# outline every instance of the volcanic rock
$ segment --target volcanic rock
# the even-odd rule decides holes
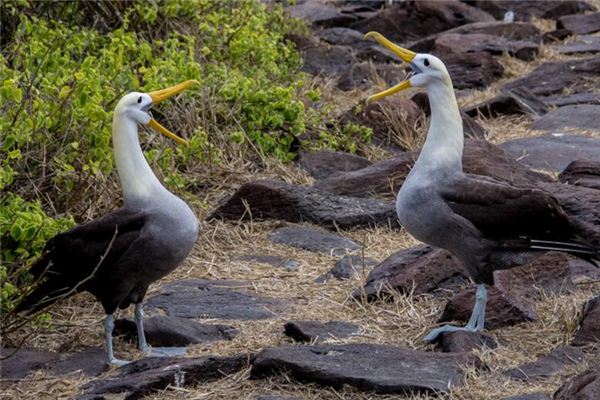
[[[363,226],[397,226],[397,220],[393,204],[375,199],[363,199],[333,195],[317,187],[308,187],[291,185],[284,182],[263,180],[242,185],[234,194],[209,215],[208,219],[222,218],[228,220],[253,219],[277,219],[293,222],[308,221],[327,228],[334,229],[338,228],[342,229]]]
[[[190,344],[205,343],[220,340],[230,340],[236,336],[238,332],[233,326],[202,324],[186,318],[181,318],[170,316],[155,316],[144,320],[144,329],[148,343],[152,346],[162,347],[163,346],[171,347],[186,346]],[[124,335],[128,340],[133,341],[137,339],[137,329],[134,321],[129,319],[118,319],[115,323],[114,335]]]
[[[548,377],[560,374],[564,371],[567,366],[581,363],[584,359],[584,353],[580,350],[574,347],[568,346],[562,346],[553,350],[549,354],[538,359],[538,360],[526,363],[518,367],[508,370],[505,374],[513,379],[524,380],[528,380]]]
[[[275,243],[284,244],[314,252],[318,252],[331,255],[342,255],[350,251],[356,250],[360,249],[360,245],[351,240],[329,232],[325,232],[309,228],[297,226],[291,226],[289,227],[279,228],[269,235],[269,240]]]
[[[85,376],[90,377],[99,375],[108,369],[106,350],[98,347],[91,347],[81,351],[61,357],[61,360],[57,362],[52,361],[47,364],[49,375],[56,376],[70,375],[77,372]]]
[[[301,264],[297,261],[285,257],[269,255],[243,255],[235,258],[234,261],[251,262],[261,264],[266,264],[277,267],[281,267],[290,270],[297,270]]]
[[[482,88],[486,87],[501,77],[504,70],[502,66],[493,56],[486,52],[479,52],[475,53],[453,53],[445,55],[443,59],[448,71],[452,78],[453,84],[456,89],[465,89]]]
[[[298,165],[305,170],[316,179],[323,179],[338,172],[344,172],[357,170],[369,166],[373,163],[365,158],[357,155],[343,152],[326,150],[322,150],[314,152],[302,152],[298,161]]]
[[[60,357],[58,353],[46,351],[40,351],[32,349],[20,349],[17,351],[13,348],[0,348],[0,358],[2,358],[2,379],[6,379],[10,380],[17,379],[22,379],[35,370],[45,368],[49,365],[58,361]]]
[[[349,70],[357,60],[356,59],[349,48],[344,46],[334,46],[320,43],[303,49],[300,52],[303,62],[302,63],[301,70],[310,74],[314,75],[337,76]]]
[[[593,161],[600,161],[600,139],[571,134],[551,134],[542,136],[521,138],[508,141],[501,144],[500,147],[521,163],[531,168],[544,169],[558,172],[563,170],[573,161],[579,159],[587,159]],[[557,110],[561,110],[566,107]]]
[[[547,112],[547,108],[545,104],[534,96],[522,90],[516,89],[504,91],[499,95],[491,99],[462,110],[471,117],[482,116],[487,118],[494,117],[501,115],[508,115],[523,114],[537,116],[543,115]]]
[[[587,302],[583,309],[583,314],[579,329],[576,334],[572,342],[573,345],[578,346],[597,343],[600,343],[600,294]]]
[[[277,316],[285,310],[288,303],[282,300],[257,295],[252,292],[253,286],[249,283],[237,281],[190,279],[172,282],[161,286],[161,293],[148,299],[146,303],[148,307],[159,308],[165,311],[167,315],[184,318],[211,318],[249,320],[255,320],[272,318]]]
[[[556,131],[565,128],[575,128],[596,130],[600,130],[600,122],[597,117],[600,112],[600,105],[582,104],[578,105],[570,105],[559,108],[551,112],[534,122],[531,127],[532,129]]]
[[[552,400],[549,396],[544,393],[538,392],[526,394],[511,396],[506,398],[500,399],[503,400]]]
[[[576,376],[562,385],[553,396],[553,400],[585,400],[600,399],[600,364],[597,363],[588,370]]]
[[[323,283],[333,278],[340,280],[350,279],[354,276],[360,276],[363,271],[369,272],[378,262],[375,260],[368,257],[364,257],[356,255],[346,255],[337,262],[333,268],[326,273],[318,277],[315,281],[318,283]]]
[[[337,87],[342,90],[347,91],[359,88],[366,88],[370,86],[375,82],[381,80],[390,86],[399,82],[405,77],[405,73],[395,65],[387,64],[357,63],[348,66],[340,75],[337,83]]]
[[[471,53],[486,52],[495,55],[500,55],[507,53],[512,56],[521,60],[530,61],[534,59],[538,53],[538,45],[534,42],[522,40],[510,40],[506,38],[488,34],[480,33],[441,33],[435,40],[433,47],[432,54],[444,57],[444,55],[455,53]]]
[[[468,352],[478,348],[486,348],[493,349],[497,348],[497,342],[491,335],[481,332],[456,331],[454,332],[447,332],[438,336],[438,344],[442,352],[448,352],[452,353],[461,352]]]
[[[138,399],[153,392],[163,390],[170,386],[179,388],[189,386],[203,382],[209,382],[237,372],[247,367],[250,356],[246,354],[225,357],[209,356],[194,358],[146,358],[126,365],[118,369],[118,375],[112,378],[93,381],[88,383],[83,386],[86,395],[96,395],[108,393],[124,393],[126,399]]]
[[[438,289],[466,282],[467,276],[459,261],[447,251],[426,245],[420,245],[413,248],[394,253],[371,271],[363,288],[355,290],[353,296],[357,298],[365,296],[367,300],[374,300],[393,292],[421,294],[434,292]]]
[[[350,14],[343,13],[336,7],[318,0],[307,0],[296,5],[285,8],[286,10],[291,17],[304,20],[315,25],[327,27],[347,25],[357,20],[357,18]]]
[[[558,178],[561,182],[573,185],[583,186],[595,189],[600,189],[600,161],[593,161],[582,159],[571,162],[561,173]]]
[[[550,106],[562,107],[567,105],[580,104],[600,104],[600,93],[595,93],[582,92],[569,95],[557,95],[545,97],[544,100],[545,103]]]
[[[577,40],[565,45],[559,46],[558,49],[559,53],[566,54],[592,53],[596,53],[600,52],[600,36],[585,35],[581,35],[583,36],[578,36]]]
[[[392,346],[371,344],[288,346],[265,349],[257,355],[251,371],[251,377],[258,378],[272,375],[285,371],[300,381],[314,382],[340,389],[344,385],[350,385],[364,391],[373,391],[378,393],[447,392],[449,388],[463,385],[464,379],[463,368],[468,365],[482,366],[480,360],[470,353],[439,353],[411,350]]]
[[[473,6],[480,8],[494,16],[497,19],[502,19],[507,11],[513,11],[517,21],[528,21],[533,17],[537,17],[545,19],[555,19],[564,15],[581,13],[586,11],[595,10],[594,6],[582,1],[548,0],[529,0],[525,1],[517,0],[504,0],[496,1],[477,0],[470,2]]]
[[[298,342],[315,342],[319,343],[331,339],[335,339],[344,338],[355,334],[359,331],[359,327],[357,325],[344,321],[330,321],[326,322],[314,321],[288,321],[284,327],[284,334]]]
[[[577,34],[587,34],[596,32],[600,30],[600,12],[596,12],[598,13],[594,13],[582,15],[583,14],[566,15],[559,18],[557,24],[557,28],[562,29],[567,29]]]

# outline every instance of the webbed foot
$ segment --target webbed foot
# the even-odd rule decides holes
[[[450,325],[444,325],[444,326],[436,328],[430,331],[423,339],[426,342],[430,343],[436,341],[439,335],[449,332],[461,331],[474,332],[478,331],[478,329],[469,326],[461,327]]]

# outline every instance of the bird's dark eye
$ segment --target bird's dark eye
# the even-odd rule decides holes
[[[429,60],[426,58],[424,60],[424,64],[425,66],[429,66],[430,64]]]
[[[141,103],[142,101],[142,97],[140,96],[137,101],[137,103]]]

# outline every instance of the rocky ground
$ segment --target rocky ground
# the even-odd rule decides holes
[[[19,353],[2,361],[1,398],[164,399],[423,399],[437,397],[452,399],[600,399],[600,270],[561,254],[550,253],[522,269],[497,272],[488,307],[485,334],[450,333],[435,345],[425,345],[420,338],[441,321],[465,321],[473,304],[473,286],[451,254],[419,244],[399,227],[394,217],[393,197],[413,163],[427,125],[427,98],[415,92],[393,96],[377,104],[355,108],[366,95],[401,80],[406,71],[392,55],[374,43],[362,41],[362,34],[372,29],[417,52],[432,52],[445,60],[453,77],[467,137],[464,165],[467,171],[550,190],[596,245],[600,247],[600,38],[599,1],[403,2],[389,5],[384,1],[307,1],[288,8],[291,15],[311,22],[312,34],[291,37],[302,53],[305,71],[315,76],[314,83],[324,88],[323,103],[338,111],[339,118],[373,127],[373,145],[360,145],[360,155],[326,152],[303,154],[292,165],[271,165],[259,176],[241,173],[222,177],[222,187],[204,195],[211,211],[197,210],[203,222],[201,236],[193,253],[177,271],[152,287],[147,297],[147,336],[152,346],[188,346],[188,358],[147,359],[135,350],[134,328],[129,310],[119,315],[115,345],[118,357],[138,360],[120,369],[104,366],[102,309],[89,295],[79,295],[52,309],[52,329],[23,329],[11,342],[26,341]],[[501,22],[508,10],[514,13],[515,22]],[[2,357],[12,351],[5,346]]]

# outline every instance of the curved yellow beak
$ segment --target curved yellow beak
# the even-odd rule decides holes
[[[364,35],[364,39],[374,39],[383,46],[394,53],[401,59],[406,62],[411,62],[416,57],[417,53],[399,46],[393,43],[380,34],[381,33],[371,31]],[[366,101],[368,103],[375,101],[411,87],[411,84],[409,80],[405,80],[396,85],[391,88],[368,97]]]
[[[154,104],[157,104],[187,89],[191,86],[195,84],[201,85],[198,81],[194,80],[188,80],[176,85],[165,89],[154,91],[147,94],[151,97]],[[188,141],[178,136],[160,124],[154,119],[151,119],[148,125],[166,136],[174,140],[180,144],[189,145]]]

